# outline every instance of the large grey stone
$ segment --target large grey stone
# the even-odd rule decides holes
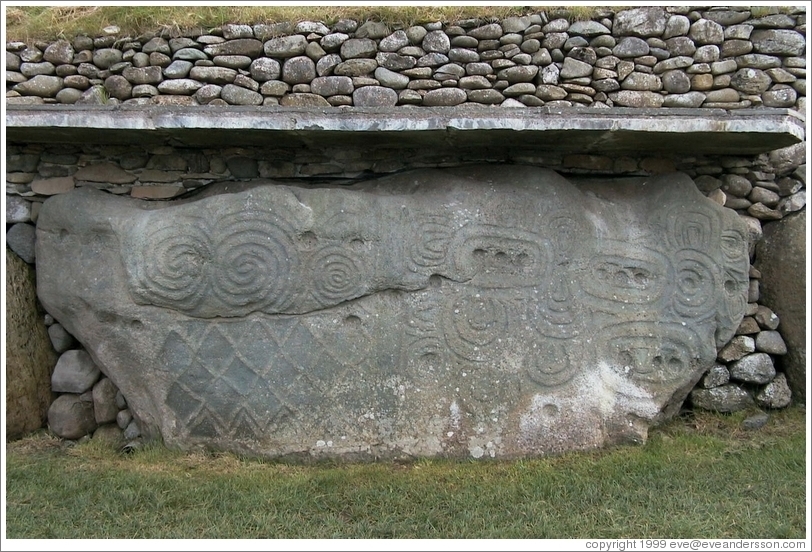
[[[352,94],[353,104],[357,107],[392,107],[396,105],[398,98],[397,92],[389,88],[378,86],[367,86],[356,89]],[[334,77],[337,78],[349,78],[347,77]]]
[[[28,95],[48,98],[53,97],[60,91],[63,85],[63,79],[59,77],[46,75],[36,75],[30,79],[14,86],[13,90],[23,95]]]
[[[91,394],[87,393],[83,395],[66,394],[59,396],[49,407],[47,416],[49,428],[58,436],[67,439],[78,439],[93,432],[98,426],[95,420],[93,404]]]
[[[62,354],[56,364],[51,380],[51,387],[54,392],[81,394],[91,389],[94,383],[98,380],[101,373],[98,367],[84,350],[70,350]]]
[[[729,367],[730,375],[731,379],[747,383],[765,384],[773,380],[776,374],[772,359],[767,353],[753,353],[742,358],[732,363]]]
[[[768,384],[757,394],[755,398],[758,405],[765,408],[783,408],[789,405],[792,399],[792,393],[787,383],[786,377],[784,373],[778,373],[773,381]]]
[[[755,52],[763,54],[793,56],[800,56],[804,55],[806,43],[803,35],[793,30],[759,29],[753,31],[750,37]]]
[[[35,230],[33,225],[26,223],[16,223],[6,232],[6,245],[20,258],[28,264],[33,264],[35,261]]]
[[[706,410],[722,412],[735,412],[747,409],[754,405],[753,399],[745,390],[734,384],[728,384],[708,389],[696,389],[691,392],[690,396],[693,406],[699,408]]]
[[[806,303],[803,299],[806,295],[807,260],[806,255],[806,210],[797,213],[786,217],[779,221],[766,224],[764,228],[764,237],[756,246],[756,267],[761,271],[760,288],[760,301],[771,309],[780,319],[779,330],[787,346],[787,353],[780,361],[795,399],[800,402],[806,402],[806,361],[807,357],[806,316]]]
[[[50,386],[51,372],[56,362],[56,356],[51,347],[46,329],[37,305],[34,270],[6,248],[5,294],[6,319],[5,348],[5,417],[6,437],[10,440],[19,438],[43,426],[52,397]]]
[[[665,29],[670,15],[662,7],[642,7],[618,12],[615,16],[612,31],[615,36],[624,36],[631,35],[641,37],[658,37],[662,35]]]
[[[116,421],[119,410],[116,404],[116,396],[118,390],[112,381],[108,378],[104,377],[95,384],[92,389],[92,393],[95,421],[99,424],[103,424]]]
[[[290,36],[285,36],[271,39],[264,44],[264,54],[269,57],[284,58],[298,56],[304,53],[307,45],[307,41],[305,37],[301,35],[294,35]]]
[[[142,433],[178,447],[201,445],[267,456],[295,454],[348,457],[530,455],[644,440],[649,425],[675,414],[690,390],[715,361],[717,346],[732,338],[746,307],[749,270],[745,227],[734,213],[703,197],[687,175],[676,174],[602,182],[568,181],[553,172],[532,167],[483,165],[446,170],[417,170],[351,186],[307,188],[257,180],[211,188],[196,198],[148,204],[86,188],[47,199],[38,217],[38,291],[43,305],[87,347],[124,395]]]

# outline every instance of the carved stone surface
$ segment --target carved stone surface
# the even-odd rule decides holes
[[[37,234],[38,288],[43,305],[82,343],[124,396],[145,434],[185,448],[198,445],[266,456],[336,456],[354,458],[433,455],[498,457],[544,454],[645,439],[649,425],[672,415],[738,327],[746,307],[749,264],[745,229],[736,215],[702,196],[686,174],[604,181],[568,181],[549,170],[516,166],[476,166],[446,170],[418,170],[347,187],[293,187],[265,181],[226,185],[185,200],[150,204],[85,188],[46,200],[39,217]]]

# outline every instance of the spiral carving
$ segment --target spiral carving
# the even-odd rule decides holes
[[[675,309],[681,315],[692,318],[704,318],[712,314],[716,306],[715,295],[718,288],[718,268],[714,262],[708,255],[696,250],[687,249],[676,252],[675,260],[676,274]]]
[[[193,310],[204,296],[208,285],[209,273],[211,269],[213,250],[204,220],[192,220],[184,225],[185,233],[179,233],[174,225],[166,224],[153,229],[149,242],[149,249],[144,248],[141,252],[140,268],[136,293],[142,300],[161,306],[167,306],[185,310]]]
[[[184,313],[207,316],[222,314],[236,308],[244,312],[255,310],[271,310],[277,312],[287,306],[295,289],[291,282],[298,265],[298,254],[286,231],[275,223],[265,220],[267,213],[246,211],[230,214],[211,220],[201,217],[150,221],[148,233],[129,267],[134,284],[133,291],[135,296],[146,303],[178,310]]]
[[[256,213],[244,212],[224,217],[217,226],[228,230],[216,243],[217,267],[213,291],[221,301],[231,307],[253,306],[259,309],[280,309],[285,306],[292,287],[291,276],[296,270],[298,259],[294,245],[285,233],[275,224],[262,220]]]
[[[365,269],[362,260],[351,251],[339,246],[331,245],[323,248],[314,254],[310,263],[310,272],[314,280],[313,293],[315,299],[321,306],[327,306],[358,297],[363,293],[363,286]]]
[[[472,360],[486,360],[493,352],[493,345],[496,340],[507,333],[508,315],[507,310],[503,303],[493,298],[469,296],[448,304],[445,310],[444,330],[447,342],[451,350],[460,356]]]

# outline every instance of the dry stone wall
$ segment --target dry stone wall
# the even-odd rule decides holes
[[[595,20],[574,22],[540,13],[498,21],[472,20],[394,28],[383,23],[342,20],[330,26],[317,22],[245,25],[231,24],[203,33],[172,37],[149,34],[137,37],[121,36],[112,28],[109,35],[94,38],[83,36],[51,43],[10,43],[6,45],[7,102],[28,103],[175,105],[334,106],[453,106],[465,103],[521,107],[538,106],[712,107],[730,109],[756,106],[805,108],[805,7],[754,18],[748,8],[680,8],[646,7],[607,13]]]
[[[270,108],[334,106],[448,106],[466,103],[504,107],[545,106],[578,107],[701,107],[706,108],[787,107],[805,111],[805,9],[755,16],[746,8],[650,8],[605,13],[590,21],[572,22],[541,13],[498,21],[475,20],[392,28],[380,23],[343,20],[330,26],[317,22],[270,25],[228,25],[197,35],[124,37],[116,33],[36,44],[6,43],[7,104],[252,105]],[[35,265],[34,229],[43,200],[83,186],[144,199],[167,199],[223,181],[269,178],[308,183],[347,183],[403,170],[485,163],[512,163],[548,168],[568,176],[645,176],[680,170],[692,177],[698,189],[716,202],[737,212],[748,227],[750,263],[758,266],[756,252],[766,226],[805,208],[806,161],[805,143],[757,156],[608,156],[539,152],[530,144],[507,151],[484,148],[463,150],[376,149],[366,152],[335,147],[320,150],[256,147],[193,149],[167,145],[9,144],[6,153],[6,244],[27,263]],[[768,410],[787,406],[793,396],[781,363],[787,352],[781,320],[760,298],[761,271],[752,267],[745,317],[734,337],[717,351],[717,363],[699,382],[685,405],[724,411],[758,407]],[[140,435],[125,398],[83,353],[82,347],[49,315],[44,316],[55,351],[62,355],[54,376],[62,379],[53,390],[62,393],[49,412],[50,429],[69,439],[100,431],[130,440]]]

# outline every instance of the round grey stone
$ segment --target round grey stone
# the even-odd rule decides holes
[[[202,105],[206,105],[216,99],[220,98],[222,87],[218,85],[211,84],[207,84],[194,93],[194,98]]]
[[[73,58],[75,54],[75,51],[71,43],[63,39],[60,39],[50,44],[45,50],[43,54],[43,59],[56,65],[73,63]]]
[[[22,63],[20,67],[20,73],[29,78],[39,75],[54,75],[55,71],[55,67],[52,63],[45,61],[41,62],[35,63]]]
[[[690,20],[683,15],[671,15],[668,20],[664,31],[661,38],[664,40],[674,37],[687,35],[690,28]]]
[[[473,75],[460,78],[458,84],[460,88],[468,90],[487,89],[491,87],[491,84],[489,80],[483,76],[479,75]]]
[[[700,46],[693,55],[695,63],[709,63],[717,61],[720,56],[720,51],[718,46],[710,44],[712,45],[708,45]]]
[[[74,88],[65,88],[56,93],[56,99],[59,103],[66,104],[73,104],[77,102],[80,98],[82,94],[81,90]]]
[[[118,390],[111,380],[107,377],[103,377],[93,386],[92,393],[95,420],[99,425],[116,421],[116,418],[119,411],[115,400]]]
[[[370,58],[375,57],[378,50],[375,41],[367,38],[351,38],[342,43],[340,50],[340,54],[343,59]]]
[[[756,350],[766,353],[778,355],[785,355],[787,352],[787,347],[780,333],[776,331],[763,330],[756,335],[755,344]]]
[[[618,106],[626,107],[647,108],[651,107],[656,108],[663,106],[664,97],[657,93],[648,91],[621,90],[609,94],[609,98]]]
[[[63,83],[63,79],[59,77],[46,75],[37,75],[27,81],[14,85],[13,90],[23,95],[35,96],[45,98],[55,97],[58,92],[62,89]]]
[[[162,68],[155,66],[151,66],[141,68],[131,67],[124,70],[122,74],[129,82],[135,85],[148,84],[154,85],[160,83],[163,79]]]
[[[352,94],[353,105],[357,107],[392,107],[396,105],[398,100],[398,94],[392,89],[381,86],[365,86],[355,90]]]
[[[684,72],[679,70],[671,70],[662,74],[662,81],[663,89],[670,94],[681,94],[689,92],[691,87],[690,77]]]
[[[125,100],[131,97],[132,85],[126,78],[120,75],[113,75],[105,79],[104,86],[110,97],[119,99],[120,100]]]
[[[48,409],[48,425],[52,432],[63,439],[78,439],[93,432],[97,427],[92,400],[76,394],[64,394],[57,398]]]
[[[593,37],[601,35],[609,35],[611,32],[606,26],[599,22],[590,20],[585,21],[577,21],[570,24],[568,30],[569,34],[574,36]]]
[[[772,359],[768,354],[759,352],[748,355],[732,363],[729,367],[731,379],[748,383],[764,384],[772,381],[776,374]]]
[[[650,48],[646,41],[638,37],[623,37],[620,41],[612,50],[612,54],[620,58],[631,58],[648,55]]]
[[[745,410],[753,406],[754,403],[752,398],[745,390],[734,384],[727,384],[709,389],[694,389],[690,394],[691,403],[694,407],[706,410],[728,413]]]
[[[321,38],[319,43],[326,52],[334,52],[338,51],[343,43],[351,37],[344,33],[331,33]]]
[[[501,71],[497,74],[499,79],[503,79],[508,81],[511,84],[523,82],[531,82],[536,76],[538,72],[538,66],[531,65],[510,67]]]
[[[306,84],[316,78],[316,67],[314,62],[308,56],[298,56],[287,59],[282,67],[282,80],[290,84]]]
[[[451,61],[462,63],[474,63],[480,61],[480,54],[473,50],[464,48],[451,48],[448,52],[448,56]]]
[[[625,90],[648,91],[659,91],[663,87],[661,78],[656,75],[634,71],[627,76],[621,83],[621,88]]]
[[[189,75],[191,79],[205,83],[223,85],[233,83],[238,73],[236,70],[224,67],[217,67],[195,66],[191,70]]]
[[[101,375],[101,372],[87,353],[82,350],[70,350],[63,353],[58,360],[51,378],[51,388],[54,392],[82,394],[91,389]]]
[[[742,427],[747,430],[756,430],[761,428],[767,423],[769,419],[769,415],[763,412],[761,412],[748,417],[742,423]]]
[[[666,24],[670,16],[663,8],[657,7],[644,7],[620,11],[615,16],[612,28],[612,33],[616,36],[620,36],[657,37],[661,36],[665,30]]]
[[[774,29],[757,29],[751,34],[750,39],[753,45],[754,50],[758,53],[764,54],[790,56],[802,56],[805,51],[806,44],[804,36],[800,33],[794,30]]]
[[[405,31],[401,30],[398,30],[388,36],[381,39],[378,45],[378,50],[384,52],[395,52],[401,48],[409,45],[409,39]]]
[[[133,418],[131,412],[127,409],[123,409],[118,412],[116,418],[116,422],[119,428],[124,429],[129,425]]]
[[[381,52],[376,55],[376,62],[381,66],[394,71],[404,70],[413,68],[417,63],[417,59],[411,56],[401,55],[397,53],[391,53]]]
[[[734,39],[730,40],[725,40],[722,45],[720,56],[726,58],[748,54],[752,51],[753,47],[751,42],[748,40],[739,40]]]
[[[251,65],[252,61],[251,57],[243,55],[220,55],[213,58],[213,63],[217,66],[233,69],[246,69]]]
[[[167,67],[163,71],[164,76],[171,79],[178,78],[186,78],[194,65],[193,63],[185,60],[175,60]]]
[[[346,76],[330,76],[326,77],[315,77],[311,83],[311,92],[326,97],[337,95],[343,95],[352,94],[354,90],[353,82],[351,78]]]
[[[191,96],[204,85],[202,83],[192,79],[173,79],[160,82],[157,87],[161,94],[178,95],[184,95]]]
[[[560,78],[567,79],[591,76],[593,70],[593,66],[587,63],[569,57],[564,60],[563,65],[560,71]]]
[[[112,48],[103,48],[95,51],[93,54],[93,64],[100,69],[108,69],[112,66],[122,61],[123,57],[123,54],[120,50]]]
[[[342,63],[342,59],[339,54],[329,54],[319,59],[316,63],[317,76],[328,76],[332,74],[335,67],[341,63]]]
[[[304,53],[307,45],[307,41],[305,37],[301,35],[293,35],[273,38],[264,43],[264,51],[265,55],[271,57],[286,58],[298,56]]]
[[[692,24],[689,31],[689,36],[697,45],[716,44],[721,44],[724,40],[724,30],[722,26],[715,22],[708,19],[700,19]]]
[[[377,60],[372,59],[351,59],[338,64],[333,70],[333,75],[356,77],[372,74],[378,66]]]
[[[718,387],[729,383],[729,372],[726,366],[719,364],[715,364],[705,375],[700,382],[702,386],[707,389]]]
[[[422,26],[412,26],[405,31],[411,45],[422,43],[422,41],[428,32],[426,28]]]
[[[381,39],[390,34],[390,30],[385,23],[376,21],[367,21],[355,30],[355,37],[360,38]],[[339,30],[337,26],[335,30]]]
[[[132,420],[124,430],[123,435],[125,440],[130,441],[139,437],[140,437],[141,433],[136,421]]]
[[[790,404],[792,397],[792,393],[789,387],[784,373],[778,373],[773,381],[766,385],[756,396],[756,403],[763,408],[777,409],[786,407]]]
[[[226,84],[222,89],[220,93],[220,98],[232,105],[262,105],[263,98],[261,94],[245,88],[231,84]]]
[[[142,46],[141,50],[143,53],[150,54],[154,52],[158,52],[167,55],[171,55],[172,53],[169,42],[165,39],[161,37],[154,37],[148,41]]]
[[[424,51],[428,53],[437,52],[435,53],[447,54],[451,47],[449,37],[442,31],[429,31],[423,39],[421,44]]]
[[[499,39],[503,34],[503,28],[497,23],[492,23],[469,30],[467,35],[473,37],[479,40],[486,40]]]
[[[222,43],[210,45],[204,48],[204,52],[212,57],[223,56],[246,56],[250,58],[255,58],[263,54],[263,42],[252,38],[244,38],[242,39],[229,40]]]
[[[737,67],[742,68],[767,69],[781,67],[782,63],[781,58],[775,56],[763,54],[746,54],[741,56],[737,56],[735,60]]]
[[[208,55],[204,52],[196,48],[181,48],[173,54],[171,59],[176,60],[196,61],[201,60],[207,60],[209,59]]]
[[[35,248],[36,234],[34,225],[21,222],[12,225],[6,234],[6,245],[26,263],[31,264],[35,263]]]
[[[254,60],[250,65],[249,70],[252,78],[261,82],[278,79],[281,73],[281,67],[278,61],[265,57]]]
[[[749,68],[739,69],[731,78],[731,86],[735,89],[747,94],[760,94],[766,91],[771,83],[770,77],[763,71],[759,69]]]
[[[464,90],[457,88],[440,88],[442,89],[429,90],[423,98],[423,106],[453,106],[458,105],[466,101],[467,96]]]
[[[406,88],[410,79],[408,76],[392,71],[384,67],[378,67],[375,71],[374,75],[381,85],[396,90],[400,90]]]
[[[755,352],[755,341],[751,336],[740,335],[735,337],[717,353],[717,358],[721,361],[726,362],[730,362],[741,359],[746,355]]]
[[[785,88],[774,88],[763,93],[762,97],[764,107],[785,108],[792,107],[795,105],[798,96],[796,91],[790,87]]]
[[[155,86],[147,84],[140,85],[135,85],[132,90],[132,98],[150,98],[159,95],[160,92],[158,90]]]
[[[280,105],[290,107],[330,107],[329,102],[321,96],[310,93],[294,93],[283,96],[280,100]]]
[[[501,104],[505,99],[504,95],[497,90],[491,89],[481,89],[477,90],[467,90],[467,99],[472,102],[489,105],[497,104]]]

